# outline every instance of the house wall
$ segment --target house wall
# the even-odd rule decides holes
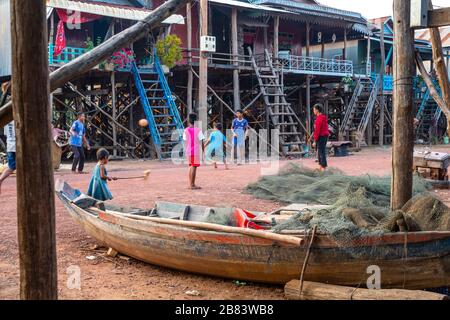
[[[337,42],[325,44],[324,51],[324,59],[333,59],[337,56],[342,56],[343,52],[344,44],[343,42]],[[360,55],[359,40],[348,40],[347,43],[346,55],[346,59],[353,61],[354,64],[359,63]],[[310,55],[314,57],[321,57],[321,45],[312,45],[310,51]]]

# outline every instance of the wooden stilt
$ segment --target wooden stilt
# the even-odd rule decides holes
[[[201,123],[201,129],[205,132],[208,126],[208,106],[207,97],[208,75],[208,59],[204,52],[200,52],[199,65],[198,100],[198,113],[199,115],[198,119]],[[199,18],[200,26],[200,36],[208,36],[208,0],[200,0],[199,4],[200,4],[199,8],[200,12]]]
[[[191,69],[192,63],[192,6],[190,2],[186,6],[186,13],[187,41],[188,59],[188,63],[189,67],[187,73],[188,71],[187,94],[187,105],[188,113],[193,113],[193,104],[192,106],[193,100],[193,74]]]
[[[385,116],[385,107],[384,84],[384,78],[386,67],[385,57],[384,34],[384,22],[380,22],[380,42],[381,62],[380,73],[379,75],[381,79],[379,104],[380,104],[379,127],[379,145],[382,146],[384,145],[384,138]]]
[[[237,8],[232,8],[231,21],[231,31],[232,45],[233,63],[234,67],[233,72],[233,98],[234,110],[241,109],[240,104],[239,79],[238,58],[238,41],[237,18]]]
[[[55,229],[55,214],[53,174],[51,152],[51,133],[49,119],[49,88],[47,47],[48,41],[46,18],[46,6],[44,1],[13,0],[11,4],[12,68],[12,99],[16,131],[17,193],[18,235],[20,271],[20,299],[57,299],[57,275]]]
[[[394,210],[400,209],[412,197],[412,188],[413,176],[412,172],[413,160],[414,134],[413,127],[413,78],[415,69],[414,58],[414,42],[413,31],[410,27],[410,16],[411,0],[394,0],[394,61],[393,65],[394,77],[394,83],[393,96],[394,100],[393,125],[392,166],[391,201],[391,209]]]

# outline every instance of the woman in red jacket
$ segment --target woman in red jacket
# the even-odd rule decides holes
[[[325,170],[327,166],[326,154],[327,154],[326,147],[329,135],[328,125],[328,121],[327,117],[323,113],[323,108],[321,104],[317,104],[313,107],[313,111],[316,117],[314,125],[314,142],[313,147],[317,147],[318,153],[318,158],[321,172]]]

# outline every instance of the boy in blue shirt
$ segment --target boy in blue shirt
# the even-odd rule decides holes
[[[243,160],[245,160],[245,142],[248,131],[250,127],[247,120],[243,116],[243,110],[236,110],[236,118],[233,120],[231,129],[233,133],[233,144],[236,149],[237,157],[237,165],[241,165]]]
[[[207,159],[212,161],[216,170],[217,168],[217,162],[219,161],[225,165],[225,169],[228,170],[228,168],[223,150],[223,144],[226,143],[226,138],[221,131],[223,126],[219,123],[215,123],[214,127],[214,131],[210,134],[209,139],[206,145],[206,155]]]
[[[78,166],[78,173],[83,173],[83,172],[85,158],[83,146],[84,143],[89,151],[90,147],[87,140],[85,136],[86,130],[84,125],[85,121],[85,113],[79,113],[78,118],[72,125],[70,131],[71,135],[69,143],[74,154],[74,157],[72,167],[72,173],[76,173],[77,168]]]

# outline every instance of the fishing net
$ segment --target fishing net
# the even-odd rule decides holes
[[[328,207],[319,209],[305,209],[272,227],[274,232],[280,232],[284,230],[308,230],[317,225],[317,232],[326,234],[336,242],[342,250],[352,256],[369,255],[375,259],[384,255],[389,254],[385,246],[382,252],[378,252],[373,240],[380,239],[386,232],[411,231],[450,230],[450,209],[428,192],[430,186],[422,179],[418,177],[414,178],[413,192],[415,196],[402,210],[393,212],[389,211],[390,199],[390,176],[380,177],[367,175],[357,176],[349,176],[335,169],[322,173],[294,165],[292,165],[275,176],[265,176],[255,183],[249,185],[245,191],[259,198],[273,200],[288,203],[300,203],[328,205]],[[372,245],[368,246],[369,238]]]

